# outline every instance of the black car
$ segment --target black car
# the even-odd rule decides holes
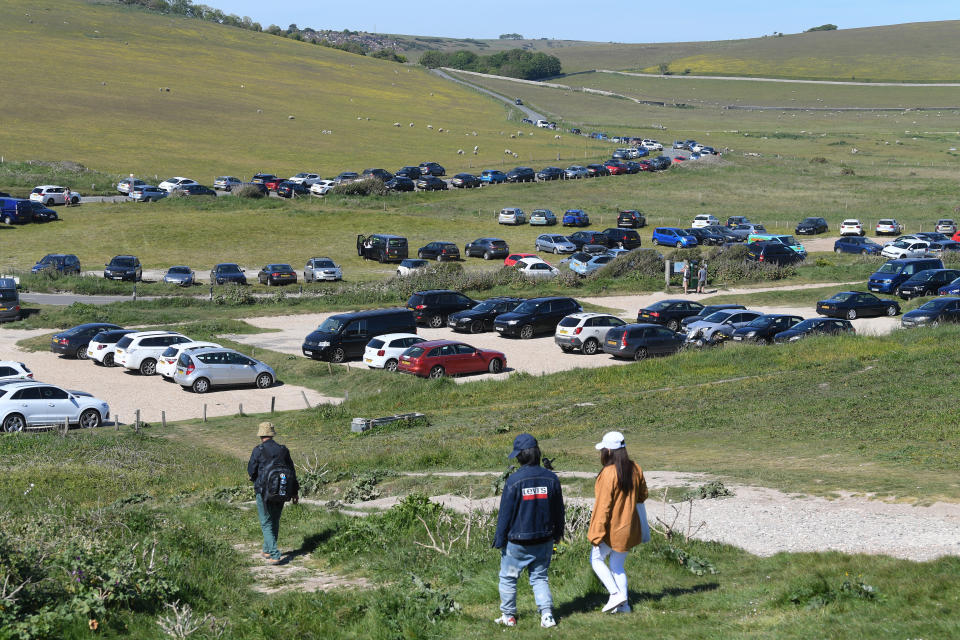
[[[704,311],[704,305],[697,302],[680,299],[669,299],[656,302],[638,311],[637,318],[637,323],[650,323],[664,325],[674,332],[679,331],[682,321],[692,316],[698,316]]]
[[[110,263],[105,265],[104,274],[105,279],[137,282],[141,280],[142,274],[142,269],[140,261],[137,257],[128,255],[118,255],[111,259]]]
[[[32,209],[32,221],[36,223],[41,223],[59,220],[58,214],[53,210],[45,206],[43,203],[34,201],[27,201]]]
[[[779,343],[792,342],[810,335],[835,335],[847,333],[851,334],[855,333],[854,329],[849,320],[842,319],[822,318],[814,318],[802,321],[793,327],[774,336],[774,342]]]
[[[289,264],[277,263],[264,265],[258,273],[257,277],[259,283],[268,286],[272,286],[284,284],[293,284],[297,282],[297,275],[295,270]]]
[[[694,236],[697,240],[697,244],[700,246],[719,246],[725,243],[724,237],[711,231],[706,228],[688,228],[683,230],[686,235]]]
[[[362,356],[366,346],[373,337],[393,333],[416,333],[417,327],[410,310],[403,308],[390,308],[344,313],[330,316],[314,331],[307,335],[302,345],[302,353],[312,359],[342,362],[349,358]]]
[[[568,239],[580,250],[583,246],[588,244],[601,245],[608,248],[611,248],[610,238],[602,232],[590,231],[578,231],[568,236]]]
[[[564,170],[557,167],[547,167],[536,173],[537,180],[544,181],[559,180],[564,178],[565,174]]]
[[[951,283],[960,277],[960,270],[950,269],[928,269],[916,273],[896,288],[896,295],[905,300],[915,297],[937,294],[940,287]]]
[[[408,257],[408,242],[405,237],[389,234],[373,234],[368,236],[358,235],[356,244],[359,257],[366,259],[375,259],[382,263],[394,261],[400,262]]]
[[[537,179],[534,170],[529,167],[516,167],[506,174],[506,181],[510,183],[533,182]]]
[[[793,315],[777,314],[765,314],[753,320],[747,325],[735,329],[732,335],[732,340],[738,342],[754,342],[766,344],[772,343],[776,334],[789,330],[803,321],[802,317]]]
[[[746,310],[745,306],[741,304],[714,304],[704,306],[700,312],[696,315],[683,318],[680,323],[681,331],[685,331],[689,324],[703,319],[717,311],[732,309],[739,309]]]
[[[272,182],[278,179],[277,175],[266,173],[256,173],[251,179],[252,183],[260,184],[264,184],[268,182]]]
[[[955,323],[960,322],[960,298],[956,297],[942,296],[925,303],[920,307],[904,314],[901,321],[903,327],[911,327],[927,325],[936,326],[942,323]]]
[[[621,228],[641,228],[646,226],[646,220],[643,214],[636,210],[623,210],[618,213],[617,226]]]
[[[384,187],[389,191],[404,192],[413,192],[415,189],[415,183],[412,179],[401,176],[396,176],[384,183]]]
[[[440,178],[429,175],[425,175],[415,181],[416,187],[422,191],[432,191],[447,190],[448,186],[446,182]]]
[[[635,174],[639,173],[644,170],[644,166],[638,162],[630,160],[628,160],[624,162],[623,161],[622,166],[624,173],[629,174]]]
[[[852,253],[866,255],[877,255],[882,251],[883,247],[877,243],[865,237],[857,236],[842,236],[835,241],[834,248],[835,253]]]
[[[83,360],[88,359],[87,348],[89,343],[93,337],[102,331],[123,329],[119,325],[108,323],[86,323],[71,328],[67,330],[53,335],[51,339],[51,351],[56,353]]]
[[[418,250],[418,257],[422,259],[451,260],[460,260],[460,251],[457,245],[451,242],[435,241],[428,244]]]
[[[619,228],[607,228],[602,232],[608,239],[611,247],[618,247],[629,250],[637,248],[641,246],[641,239],[638,233],[631,229],[625,229]]]
[[[665,156],[659,156],[652,158],[647,161],[651,167],[655,171],[662,171],[670,168],[672,164],[671,159]]]
[[[582,312],[582,306],[575,300],[568,297],[543,297],[528,300],[520,304],[512,311],[497,316],[494,321],[494,328],[501,336],[517,336],[523,339],[528,339],[537,334],[546,333],[553,334],[560,321],[569,314]]]
[[[587,171],[587,177],[593,177],[610,176],[610,171],[604,165],[600,164],[590,164],[585,167]]]
[[[445,176],[446,174],[444,167],[435,162],[424,162],[419,165],[422,175]]]
[[[337,185],[344,184],[356,181],[362,178],[357,172],[344,171],[337,175],[332,181]]]
[[[467,173],[458,173],[451,179],[450,184],[456,188],[475,188],[481,186],[481,181],[477,176]]]
[[[827,232],[829,227],[825,219],[821,217],[807,217],[797,224],[794,232],[798,235],[813,235]]]
[[[246,285],[247,283],[244,270],[235,263],[217,263],[210,272],[210,282],[217,285],[232,284]]]
[[[496,238],[480,238],[465,245],[464,254],[465,257],[482,257],[487,260],[498,258],[505,258],[510,252],[506,241]]]
[[[476,333],[493,330],[494,319],[498,315],[512,311],[525,300],[521,298],[507,297],[495,297],[480,302],[471,309],[449,314],[447,324],[453,331]]]
[[[414,166],[404,166],[395,173],[395,177],[401,177],[408,178],[412,180],[416,180],[422,177],[423,174],[420,167]]]
[[[723,239],[723,243],[736,242],[741,242],[745,240],[738,235],[733,233],[728,227],[721,225],[710,225],[701,228],[704,230],[719,236]]]
[[[778,242],[754,242],[747,245],[746,254],[746,260],[763,264],[772,264],[780,266],[795,264],[803,261],[804,257],[792,249]]]
[[[292,198],[297,196],[310,194],[309,188],[301,183],[297,183],[288,181],[284,181],[277,186],[276,192],[279,197]]]
[[[81,271],[80,262],[76,255],[72,254],[47,254],[36,263],[31,269],[31,273],[38,273],[51,271],[67,275],[72,274],[80,275]]]
[[[650,323],[639,323],[610,328],[603,342],[603,352],[618,358],[627,358],[637,360],[642,360],[650,356],[673,354],[680,350],[684,341],[683,336],[665,327]]]
[[[217,195],[216,191],[203,185],[195,184],[180,185],[175,191],[187,196],[211,196],[216,197]]]
[[[821,315],[852,320],[858,317],[875,316],[894,316],[900,313],[900,305],[895,301],[882,299],[869,292],[845,291],[836,293],[830,299],[818,301],[816,307],[817,314]]]
[[[369,168],[363,170],[362,175],[364,178],[369,177],[377,178],[386,183],[394,178],[393,174],[386,170],[381,168]]]
[[[419,324],[425,324],[433,328],[439,328],[445,325],[450,314],[475,307],[479,303],[459,292],[448,290],[427,290],[413,293],[407,302],[407,308],[413,312],[415,321]]]

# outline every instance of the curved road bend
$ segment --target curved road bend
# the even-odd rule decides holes
[[[526,117],[534,121],[549,119],[544,115],[536,112],[525,105],[515,105],[515,99],[506,97],[493,91],[458,78],[452,76],[440,69],[431,69],[430,71],[440,77],[466,86],[482,93],[487,94],[507,104],[524,113]]]

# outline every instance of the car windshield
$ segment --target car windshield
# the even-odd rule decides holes
[[[406,245],[406,239],[391,239],[386,243],[390,247],[400,247]]]
[[[344,325],[343,321],[335,317],[329,317],[318,327],[318,331],[326,333],[338,333],[342,329]]]
[[[938,272],[932,271],[923,271],[914,275],[911,280],[919,282],[925,282],[931,280],[935,278]]]
[[[572,261],[576,261],[585,262],[589,261],[591,257],[589,254],[579,252],[572,255],[570,259]]]
[[[270,270],[285,271],[293,271],[289,264],[274,264],[270,266]]]
[[[647,311],[658,311],[667,309],[673,305],[673,302],[669,301],[659,301],[647,307]]]
[[[124,267],[133,267],[135,263],[134,259],[129,257],[119,257],[111,260],[111,266]]]
[[[313,262],[316,268],[333,268],[336,266],[334,262],[330,260],[321,260]]]
[[[174,266],[176,267],[171,267],[168,271],[169,274],[190,274],[190,268],[183,266]]]
[[[52,264],[56,262],[56,257],[51,254],[46,255],[38,261],[38,264]]]
[[[530,313],[534,311],[538,308],[540,303],[535,301],[525,301],[515,308],[513,312],[520,313]]]
[[[886,274],[895,274],[899,273],[902,269],[904,265],[899,265],[888,262],[881,266],[877,273]]]
[[[717,311],[706,317],[704,319],[705,322],[714,323],[721,323],[727,319],[734,312],[727,310],[720,310],[722,311]]]
[[[786,245],[794,245],[798,244],[794,237],[790,235],[780,236],[778,238],[780,242]]]
[[[819,319],[809,319],[801,322],[794,326],[792,329],[799,332],[805,332],[810,330],[816,327],[819,323]]]
[[[376,338],[369,341],[366,348],[373,349],[380,349],[385,344],[383,340],[377,339]]]
[[[930,301],[918,308],[918,311],[932,312],[941,310],[954,300],[947,298],[939,298]]]
[[[848,300],[852,298],[855,294],[848,292],[842,292],[835,294],[827,300],[837,302],[843,302]]]
[[[818,220],[815,218],[805,218],[802,222],[801,224],[817,224]]]
[[[161,357],[171,357],[176,356],[179,350],[179,346],[170,346],[162,352]]]
[[[7,289],[0,289],[0,301],[14,301],[17,299],[17,295],[16,291]]]
[[[418,346],[414,346],[406,350],[403,355],[408,356],[412,358],[418,358],[425,352],[424,348]]]
[[[883,219],[878,222],[878,225],[882,225],[889,226],[894,224],[893,220],[887,219]]]
[[[767,328],[770,324],[774,322],[775,318],[770,316],[760,316],[749,323],[746,327],[753,329],[760,329]]]
[[[239,267],[235,264],[224,264],[220,265],[219,272],[226,274],[240,273]]]
[[[549,238],[552,242],[557,243],[566,243],[570,241],[564,236],[560,235],[555,235],[557,236],[552,236]]]
[[[476,305],[473,309],[475,311],[485,312],[495,310],[497,306],[498,302],[491,300],[485,300]]]

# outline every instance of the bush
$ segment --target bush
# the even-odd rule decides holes
[[[593,277],[600,278],[619,277],[633,273],[637,273],[644,276],[651,277],[661,276],[664,272],[663,260],[657,252],[651,249],[637,248],[626,254],[621,256],[594,272]]]
[[[264,193],[257,187],[252,185],[244,185],[239,190],[235,191],[235,195],[242,198],[259,199],[264,197]]]
[[[330,189],[329,194],[334,195],[359,196],[381,196],[386,195],[387,191],[382,180],[375,178],[369,178],[337,185]]]

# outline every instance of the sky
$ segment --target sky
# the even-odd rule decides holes
[[[502,0],[469,0],[465,3],[407,4],[393,0],[366,0],[357,5],[350,1],[312,0],[194,0],[230,13],[250,17],[265,28],[270,24],[340,30],[346,29],[384,33],[454,37],[495,38],[504,33],[519,33],[528,38],[549,38],[612,42],[668,42],[737,39],[768,35],[775,32],[794,33],[827,23],[849,28],[916,22],[959,19],[960,11],[956,0],[925,0],[910,2],[899,0],[809,0],[791,3],[775,0],[687,0],[678,5],[667,2],[643,2],[639,0],[608,0],[604,2],[587,2],[583,0],[556,0],[549,2]],[[681,11],[670,11],[674,5]]]

